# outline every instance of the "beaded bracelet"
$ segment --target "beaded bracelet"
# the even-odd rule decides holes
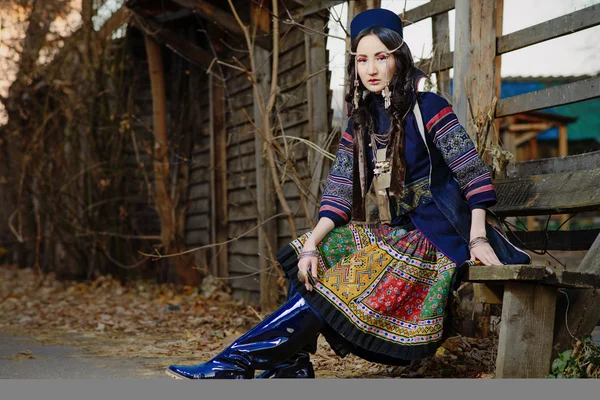
[[[472,239],[469,243],[469,247],[468,245],[469,250],[470,250],[478,244],[483,243],[489,243],[489,241],[487,238],[487,237],[482,236]]]

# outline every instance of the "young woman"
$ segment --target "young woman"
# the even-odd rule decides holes
[[[441,97],[432,93],[417,93],[414,84],[419,71],[415,69],[410,51],[403,39],[402,22],[395,13],[382,9],[370,9],[356,16],[351,23],[351,54],[347,76],[353,84],[347,96],[349,121],[323,191],[318,223],[313,230],[281,249],[277,256],[290,280],[290,296],[285,304],[210,361],[194,366],[171,365],[166,373],[178,378],[254,378],[256,370],[265,370],[258,378],[315,377],[308,353],[315,353],[317,334],[323,334],[336,353],[342,357],[351,353],[370,361],[398,366],[433,354],[448,331],[447,300],[459,279],[462,266],[478,262],[488,265],[531,263],[530,256],[512,245],[485,220],[487,208],[495,204],[496,198],[489,171],[448,103]],[[365,198],[373,185],[381,223],[365,224]]]

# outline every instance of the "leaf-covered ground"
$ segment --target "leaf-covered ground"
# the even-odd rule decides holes
[[[0,265],[0,331],[9,334],[35,337],[39,343],[83,346],[93,356],[101,357],[162,359],[154,367],[165,367],[172,363],[192,364],[207,360],[259,321],[262,315],[253,309],[233,299],[221,282],[207,277],[201,288],[196,288],[136,281],[123,285],[115,279],[104,277],[90,283],[58,281],[51,274],[41,281],[33,270]],[[447,340],[434,356],[414,363],[407,367],[392,367],[368,362],[352,355],[342,359],[336,356],[325,341],[320,337],[318,353],[312,358],[318,378],[491,378],[493,374],[497,345],[493,339],[479,339],[457,336]],[[15,356],[35,363],[35,356],[28,354],[15,354]]]

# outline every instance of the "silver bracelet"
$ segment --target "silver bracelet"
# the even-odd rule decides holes
[[[488,241],[487,237],[481,236],[479,237],[477,237],[470,241],[468,246],[469,250],[470,250],[478,244],[483,243],[489,243],[489,239]]]
[[[298,259],[299,260],[303,258],[310,257],[316,257],[319,255],[319,251],[315,249],[316,250],[311,250],[301,251],[298,255],[297,257]]]

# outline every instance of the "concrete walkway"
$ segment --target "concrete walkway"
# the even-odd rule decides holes
[[[10,336],[0,333],[0,379],[143,379],[171,379],[164,372],[164,367],[154,367],[147,365],[159,360],[151,359],[110,358],[88,357],[85,351],[71,346],[57,346],[32,344],[29,338],[17,337]]]

